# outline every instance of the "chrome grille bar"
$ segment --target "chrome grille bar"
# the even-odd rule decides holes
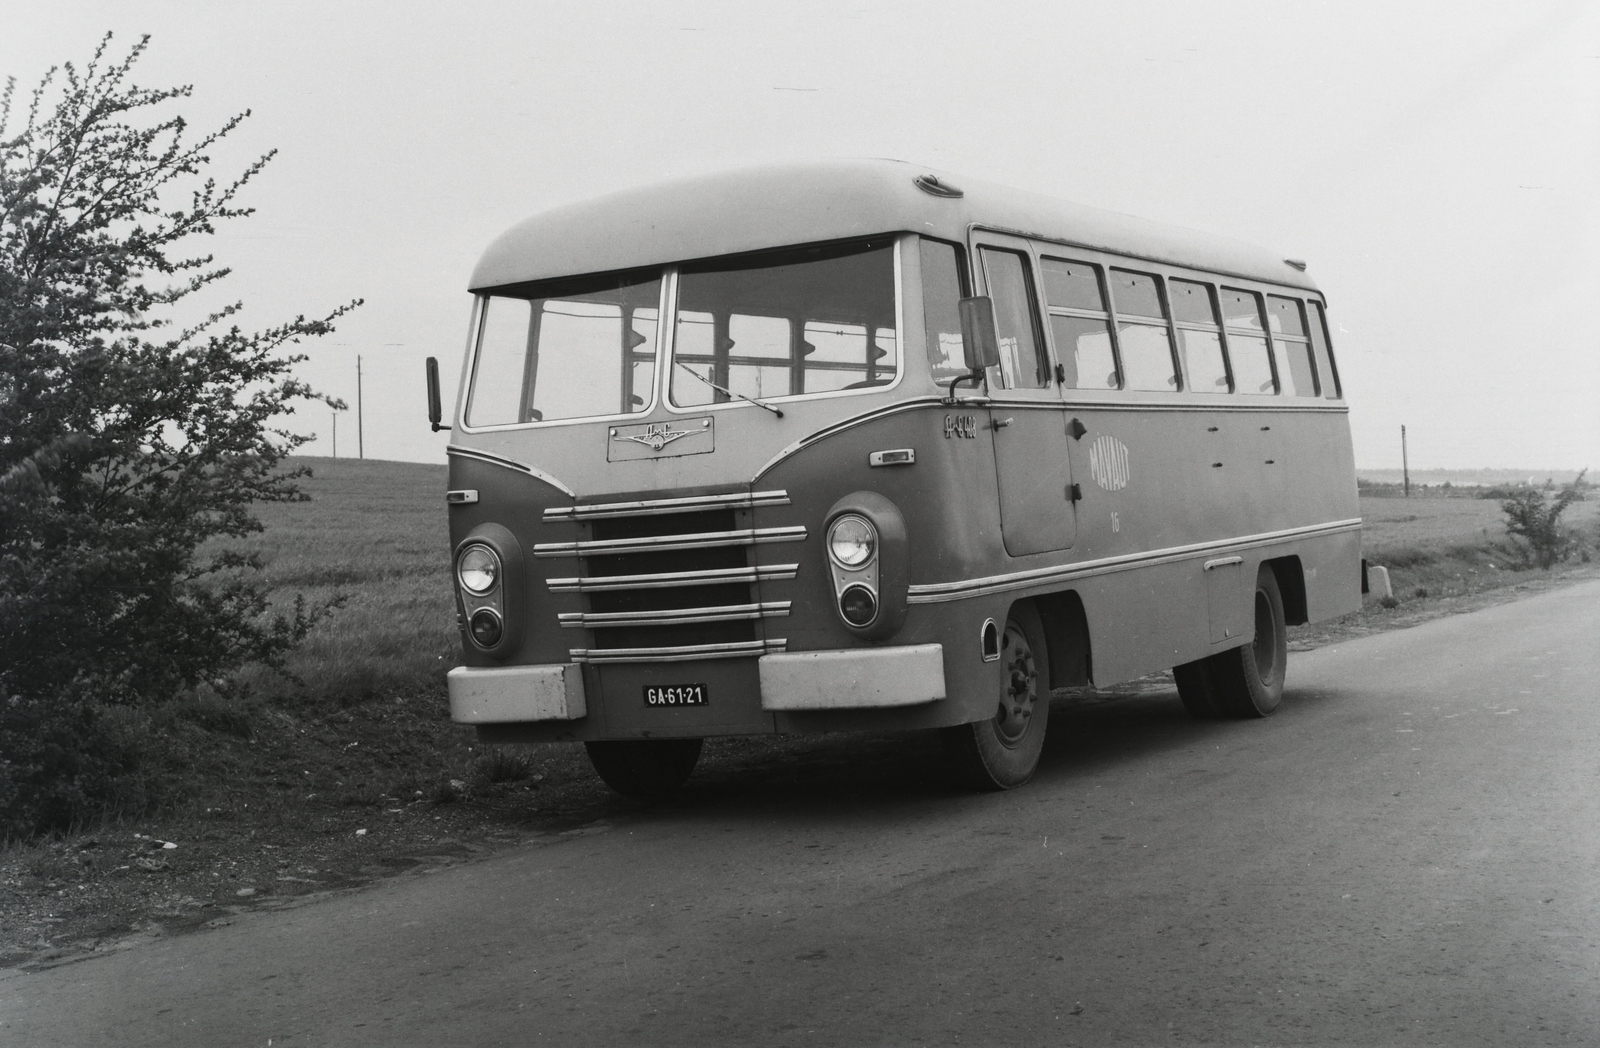
[[[554,592],[591,592],[636,589],[680,588],[707,585],[759,582],[793,579],[798,575],[799,564],[765,566],[632,575],[553,578],[547,581],[548,589]]]
[[[542,515],[545,521],[584,520],[612,517],[632,517],[680,513],[719,509],[743,509],[765,506],[788,505],[790,500],[785,489],[761,492],[714,495],[547,508]]]
[[[776,640],[639,648],[587,649],[570,649],[569,654],[574,662],[587,663],[652,662],[683,661],[757,656],[786,650],[786,639]]]
[[[693,608],[683,608],[633,612],[575,613],[562,613],[558,616],[561,626],[571,628],[593,628],[685,624],[763,619],[790,615],[791,601],[782,601]]]
[[[664,551],[802,541],[808,536],[807,528],[802,525],[671,535],[649,536],[635,538],[535,544],[534,557],[587,556]]]

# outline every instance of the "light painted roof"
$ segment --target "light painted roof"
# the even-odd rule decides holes
[[[475,268],[469,285],[474,290],[554,277],[596,273],[887,232],[916,232],[964,243],[973,224],[1097,249],[1286,285],[1316,288],[1309,278],[1273,252],[1242,242],[891,160],[847,160],[776,165],[659,182],[552,209],[522,221],[492,242]],[[913,179],[929,173],[965,192],[961,198],[941,198],[918,189]]]

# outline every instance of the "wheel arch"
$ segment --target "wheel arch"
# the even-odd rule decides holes
[[[1077,591],[1068,590],[1034,597],[1032,601],[1038,613],[1045,636],[1051,688],[1088,686],[1092,680],[1092,659],[1090,635],[1085,609]]]
[[[1306,589],[1302,562],[1297,554],[1265,560],[1263,564],[1273,570],[1281,595],[1287,625],[1300,625],[1309,621]]]

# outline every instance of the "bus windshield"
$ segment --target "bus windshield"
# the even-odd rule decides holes
[[[758,400],[889,385],[899,369],[893,237],[872,240],[801,248],[683,266],[679,279],[670,388],[673,405],[689,407],[730,401],[729,391]]]
[[[684,265],[678,269],[670,387],[672,405],[691,408],[748,398],[762,400],[880,387],[894,383],[900,369],[894,236],[726,257]],[[466,424],[480,427],[645,414],[655,407],[658,312],[663,282],[673,271],[654,269],[496,289],[482,296]]]

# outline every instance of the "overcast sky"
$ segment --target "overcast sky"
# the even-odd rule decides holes
[[[1600,4],[1576,2],[1098,3],[710,3],[310,3],[0,2],[0,72],[29,88],[51,63],[86,60],[103,31],[114,30],[118,52],[148,32],[154,40],[134,79],[145,85],[194,84],[183,111],[200,127],[247,108],[255,114],[216,155],[220,176],[274,146],[280,154],[247,194],[256,216],[227,228],[213,248],[236,271],[216,300],[243,299],[255,324],[367,300],[330,338],[309,345],[304,376],[352,405],[339,424],[339,454],[355,452],[355,361],[363,357],[367,456],[442,462],[446,436],[426,429],[422,358],[437,354],[452,385],[464,343],[471,266],[491,238],[525,216],[558,204],[667,176],[802,157],[887,156],[1254,241],[1308,262],[1329,301],[1360,466],[1398,466],[1400,424],[1408,425],[1413,466],[1575,468],[1600,463]],[[307,453],[331,452],[329,411],[306,408],[291,424],[318,437]]]

